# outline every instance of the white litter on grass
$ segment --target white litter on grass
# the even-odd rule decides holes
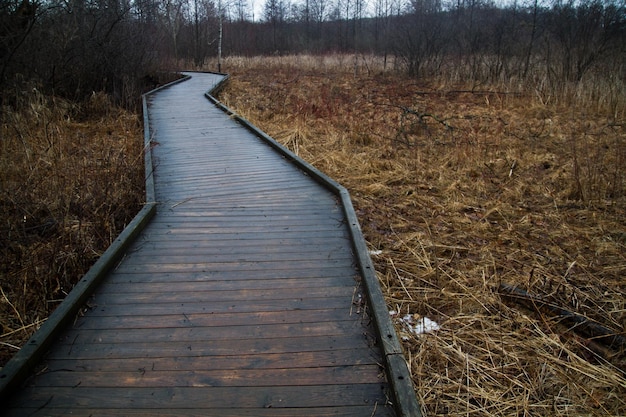
[[[409,327],[412,332],[417,335],[430,332],[439,330],[440,328],[439,324],[432,320],[426,317],[422,317],[412,328],[409,323]]]
[[[439,330],[441,328],[439,324],[432,320],[427,317],[420,317],[416,318],[413,314],[408,314],[403,317],[396,319],[401,323],[412,333],[416,335],[420,335],[426,333],[428,333]],[[399,313],[399,311],[392,310],[388,313],[392,316],[397,316]],[[404,340],[408,340],[408,337],[405,336],[401,338]]]
[[[369,254],[373,256],[377,256],[382,254],[382,250],[371,250],[370,249]]]

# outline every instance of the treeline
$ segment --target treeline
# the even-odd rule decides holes
[[[394,57],[393,64],[415,76],[430,76],[457,69],[459,79],[480,83],[513,79],[549,83],[578,82],[595,69],[622,82],[626,76],[626,0],[523,0],[505,5],[486,0],[454,0],[446,4],[438,0],[266,0],[256,13],[252,2],[261,0],[0,0],[0,86],[4,103],[28,81],[57,94],[79,99],[97,91],[107,91],[118,101],[127,102],[153,83],[157,71],[176,69],[182,64],[202,68],[209,58],[231,55],[314,53],[358,53]]]
[[[596,0],[576,2],[556,0],[547,6],[538,0],[532,0],[526,4],[515,3],[509,7],[497,8],[474,0],[449,10],[424,9],[417,5],[410,14],[398,17],[393,24],[394,30],[389,34],[390,43],[388,48],[401,56],[409,72],[416,75],[440,72],[443,66],[455,65],[465,69],[464,77],[475,82],[497,82],[507,80],[546,82],[553,84],[581,81],[588,72],[597,69],[624,80],[626,73],[626,1]]]
[[[304,51],[323,53],[334,51],[398,57],[402,68],[415,76],[431,76],[443,73],[453,74],[456,67],[459,81],[496,82],[513,79],[554,83],[579,82],[590,71],[599,70],[622,81],[626,80],[626,0],[594,0],[588,1],[538,0],[516,1],[505,6],[486,0],[457,0],[445,4],[438,0],[411,0],[404,3],[391,0],[336,0],[305,0],[304,4],[292,5],[290,9],[269,8],[266,4],[263,23],[234,22],[228,35],[229,49],[238,53],[298,53]],[[268,0],[268,4],[280,2],[285,0]]]
[[[135,8],[116,0],[85,1],[81,0],[54,0],[49,2],[28,0],[12,1],[2,0],[0,14],[0,84],[2,88],[2,102],[19,99],[19,92],[27,88],[44,88],[54,93],[76,99],[84,98],[95,91],[107,91],[121,103],[134,93],[141,78],[155,62],[153,42],[149,33],[155,28],[144,20]]]

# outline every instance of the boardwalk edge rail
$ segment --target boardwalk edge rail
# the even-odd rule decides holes
[[[155,215],[156,207],[153,172],[151,135],[147,110],[147,96],[161,89],[186,80],[191,77],[183,77],[172,82],[150,91],[142,95],[144,130],[144,154],[146,202],[144,206],[76,285],[42,325],[0,371],[0,409],[12,393],[19,388],[22,384],[33,372],[56,338],[65,327],[76,315],[106,275],[120,260],[130,245]]]
[[[360,271],[366,286],[366,290],[379,339],[385,358],[389,382],[392,388],[395,409],[399,416],[406,417],[422,417],[423,413],[417,399],[408,365],[403,353],[401,345],[394,327],[389,317],[389,312],[374,269],[348,190],[279,143],[274,139],[219,101],[215,96],[223,88],[230,78],[225,74],[222,80],[205,93],[205,97],[235,120],[285,157],[305,173],[327,188],[339,198],[347,220],[354,250],[356,255]]]

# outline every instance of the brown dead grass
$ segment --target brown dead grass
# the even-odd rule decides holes
[[[79,105],[41,94],[31,86],[16,94],[15,106],[3,108],[0,129],[0,334],[0,365],[4,364],[39,326],[139,210],[143,201],[143,166],[141,125],[137,116],[113,106],[105,94],[94,94],[87,102]]]
[[[622,97],[614,98],[610,107],[584,96],[546,100],[534,91],[513,91],[502,86],[483,87],[481,93],[443,80],[416,80],[381,70],[372,57],[289,57],[265,59],[231,59],[223,66],[233,77],[221,100],[350,190],[388,303],[398,325],[418,395],[428,415],[517,416],[626,415],[626,371],[624,350],[605,348],[560,323],[558,318],[507,299],[498,291],[501,283],[513,284],[546,301],[589,318],[623,336],[626,326],[626,171],[626,115]],[[441,330],[415,336],[400,319],[406,315],[431,318],[441,325]]]

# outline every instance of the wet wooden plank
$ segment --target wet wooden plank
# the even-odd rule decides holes
[[[244,276],[240,279],[233,280],[207,276],[201,281],[188,281],[184,280],[160,282],[118,281],[110,280],[99,288],[98,293],[108,292],[129,294],[134,293],[151,293],[181,291],[230,291],[238,289],[255,290],[267,290],[296,288],[303,290],[326,286],[345,286],[353,288],[357,284],[351,276],[343,276],[316,278],[287,278],[265,279],[248,279]]]
[[[282,409],[274,407],[245,409],[234,409],[213,407],[209,409],[185,408],[185,416],[202,417],[212,416],[227,417],[294,417],[301,416],[312,417],[389,417],[395,415],[392,411],[375,403],[371,405],[342,407],[326,407],[286,408]],[[60,408],[57,415],[70,415],[78,417],[118,417],[122,415],[129,417],[181,417],[180,412],[173,412],[168,409],[125,409],[90,409]],[[30,409],[11,410],[7,417],[33,416],[37,409],[29,408]]]
[[[119,270],[111,276],[107,283],[120,283],[124,282],[131,283],[156,283],[161,282],[165,283],[172,282],[193,282],[216,281],[220,280],[225,281],[235,281],[239,280],[246,281],[278,279],[311,280],[326,278],[332,279],[336,278],[338,282],[344,282],[349,277],[358,283],[360,278],[355,271],[338,270],[334,268],[325,268],[321,267],[305,268],[294,271],[293,269],[273,270],[256,270],[252,273],[249,273],[245,270],[218,270],[194,272],[163,272],[156,274],[148,272],[123,272]]]
[[[353,322],[356,314],[362,310],[356,306],[350,311],[344,308],[338,309],[296,310],[286,311],[219,313],[193,313],[163,314],[163,308],[153,311],[161,314],[141,315],[134,308],[126,315],[119,314],[124,308],[115,309],[115,316],[97,315],[90,315],[89,320],[78,319],[74,327],[82,331],[94,329],[147,329],[197,327],[232,326],[242,326],[247,325],[256,326],[276,324],[316,323],[333,322],[339,322],[345,320]]]
[[[205,357],[200,361],[195,357],[175,357],[155,356],[144,358],[82,358],[78,359],[68,358],[49,358],[46,362],[45,372],[71,371],[82,372],[117,372],[128,371],[132,372],[189,370],[206,371],[216,370],[283,369],[290,369],[335,366],[372,365],[380,366],[381,362],[375,351],[367,348],[357,349],[340,349],[329,351],[274,353],[267,353],[263,355],[243,354]]]
[[[172,212],[174,209],[181,212],[188,209],[195,210],[206,210],[210,209],[229,210],[258,210],[258,212],[279,210],[283,211],[288,210],[294,212],[302,212],[304,209],[317,211],[327,209],[334,213],[338,209],[336,200],[326,201],[315,199],[309,199],[305,200],[297,199],[276,200],[266,199],[251,199],[246,196],[230,195],[223,195],[220,199],[212,198],[210,206],[204,203],[196,204],[196,200],[192,199],[182,204],[177,205],[173,207],[162,202],[158,208],[160,213],[167,212]]]
[[[306,298],[323,298],[333,296],[344,296],[348,301],[354,292],[352,287],[340,286],[327,286],[303,290],[299,288],[278,288],[268,292],[244,289],[217,291],[199,291],[195,290],[153,293],[114,293],[109,291],[104,293],[98,293],[95,299],[97,303],[103,303],[108,305],[119,304],[146,303],[158,303],[203,302],[208,303],[216,301],[242,301],[254,302],[262,300],[286,300]]]
[[[108,283],[98,290],[95,296],[106,293],[117,294],[155,294],[163,292],[175,293],[194,292],[214,292],[227,295],[234,291],[254,291],[259,292],[290,291],[290,298],[302,298],[303,293],[305,295],[320,298],[317,291],[318,287],[347,288],[353,293],[361,292],[357,288],[353,279],[349,277],[338,277],[334,278],[310,279],[295,279],[287,278],[283,279],[255,280],[237,280],[207,279],[203,281],[191,281],[147,283],[132,282]],[[341,292],[334,295],[345,295],[345,291]],[[277,299],[285,299],[282,293]]]
[[[205,340],[144,343],[110,343],[88,344],[72,343],[71,339],[55,345],[47,356],[51,359],[87,359],[106,358],[110,359],[127,358],[172,357],[194,357],[198,358],[240,355],[254,355],[280,354],[302,352],[314,352],[334,350],[357,350],[367,347],[374,347],[368,335],[357,338],[351,335],[311,336],[304,336],[274,339],[270,338],[240,339],[235,343],[231,340],[219,340],[213,341],[209,344]]]
[[[17,398],[11,405],[17,407],[39,408],[44,406],[48,411],[71,408],[89,408],[122,409],[142,408],[151,410],[164,408],[184,410],[189,407],[210,409],[218,404],[220,408],[245,409],[290,408],[312,408],[322,404],[326,407],[339,407],[384,404],[387,399],[380,383],[368,384],[324,385],[302,387],[295,385],[284,385],[272,387],[213,387],[209,390],[202,387],[136,387],[131,389],[127,387],[98,387],[94,388],[68,387],[55,387],[54,392],[37,387],[24,388],[24,397]]]
[[[164,239],[166,240],[147,242],[132,249],[134,256],[147,255],[166,251],[173,256],[191,255],[212,256],[218,256],[257,255],[264,254],[268,257],[281,254],[300,254],[313,253],[332,254],[333,256],[352,257],[352,251],[344,244],[324,244],[320,241],[296,238],[297,239],[280,239],[276,241],[269,241],[260,239],[240,241],[236,239],[206,240],[176,241]]]
[[[349,237],[344,229],[338,228],[336,230],[322,231],[311,230],[304,232],[293,231],[289,234],[282,231],[275,230],[252,232],[245,229],[237,232],[229,233],[218,231],[213,231],[193,229],[189,229],[184,232],[181,230],[174,232],[170,230],[163,229],[159,230],[151,229],[144,232],[143,236],[147,239],[154,241],[166,240],[171,241],[193,240],[197,242],[228,240],[254,240],[265,239],[269,242],[274,242],[278,243],[285,239],[317,239],[321,238],[326,239],[340,239],[349,242]]]
[[[190,318],[187,322],[170,324],[160,320],[162,316],[157,317],[151,316],[145,319],[145,324],[137,323],[135,327],[127,327],[123,328],[111,326],[103,329],[85,329],[79,326],[69,331],[57,343],[85,344],[146,343],[175,341],[180,342],[213,342],[219,340],[245,340],[253,338],[270,338],[275,339],[299,337],[338,336],[360,338],[365,330],[363,326],[353,320],[292,323],[221,325],[214,323],[209,326],[202,326]]]
[[[64,370],[43,372],[30,386],[37,387],[126,387],[130,388],[163,387],[271,387],[284,385],[286,381],[295,386],[307,387],[313,385],[329,385],[350,384],[357,380],[360,384],[369,383],[379,383],[381,368],[377,365],[352,365],[348,366],[322,366],[306,368],[246,369],[212,370],[174,370],[168,371],[145,369],[136,369],[129,372],[117,371],[98,372],[82,372],[74,370]]]
[[[245,218],[241,216],[227,216],[211,217],[207,216],[199,217],[193,217],[187,216],[184,220],[182,216],[159,216],[153,223],[155,227],[168,228],[174,227],[183,229],[191,227],[214,228],[224,228],[227,230],[236,222],[237,226],[243,228],[255,227],[276,228],[284,228],[288,230],[296,225],[301,226],[314,226],[315,230],[319,231],[328,229],[333,230],[342,226],[343,218],[337,218],[333,219],[329,216],[323,217],[324,216],[310,217],[293,215],[288,217],[278,218],[275,216],[254,216],[250,215]]]
[[[126,261],[118,266],[117,271],[124,273],[188,273],[192,274],[197,273],[249,272],[250,274],[254,274],[274,271],[297,274],[299,269],[313,269],[317,268],[329,270],[335,270],[343,267],[347,274],[354,274],[353,263],[348,260],[329,260],[322,263],[314,260],[305,260],[289,263],[269,260],[263,261],[255,261],[211,262],[208,260],[205,262],[182,264],[149,264],[134,262],[129,257]]]
[[[162,315],[164,311],[170,314],[198,314],[207,313],[211,314],[230,313],[249,313],[282,312],[317,310],[321,308],[327,308],[349,310],[358,308],[347,305],[345,296],[332,296],[321,298],[304,297],[281,300],[278,304],[277,300],[256,300],[252,303],[247,300],[237,302],[230,300],[223,300],[207,303],[203,301],[195,302],[155,303],[126,303],[122,300],[115,304],[101,304],[96,297],[89,304],[93,307],[89,312],[89,317],[106,316],[151,315]]]
[[[263,263],[300,262],[310,264],[316,262],[333,262],[342,263],[349,266],[352,263],[353,259],[350,253],[345,253],[329,251],[320,252],[316,251],[303,252],[286,252],[264,253],[260,252],[238,253],[204,253],[204,251],[195,251],[191,250],[186,254],[169,253],[166,249],[152,250],[152,255],[142,252],[136,253],[128,263],[127,266],[140,265],[190,265],[236,263],[249,262]]]

